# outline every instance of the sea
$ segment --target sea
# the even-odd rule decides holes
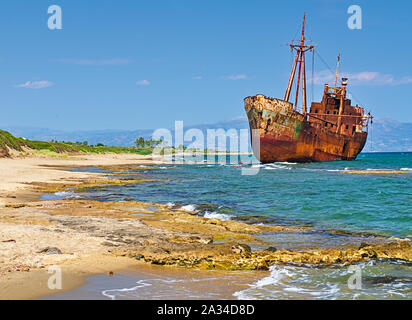
[[[270,233],[259,235],[267,244],[276,248],[299,250],[315,248],[343,248],[349,244],[372,243],[378,236],[412,239],[412,153],[361,153],[355,161],[339,161],[301,164],[284,162],[280,163],[261,164],[247,155],[215,155],[213,159],[201,157],[188,159],[179,156],[173,157],[170,164],[128,166],[127,172],[93,167],[72,168],[76,170],[121,174],[121,178],[143,176],[151,181],[123,186],[109,186],[91,190],[73,191],[44,195],[44,199],[80,198],[107,201],[123,201],[128,198],[138,201],[161,203],[195,211],[200,216],[225,220],[238,220],[244,222],[308,227],[313,231],[304,233]],[[412,263],[398,260],[380,259],[360,263],[355,266],[339,265],[324,267],[294,264],[274,265],[259,277],[254,274],[249,284],[240,287],[228,296],[227,292],[221,298],[230,299],[412,299]],[[100,288],[94,297],[105,299],[150,299],[147,287],[156,287],[157,297],[163,299],[172,296],[167,281],[173,283],[173,293],[178,291],[178,279],[158,279],[140,278],[129,274],[120,280],[117,287],[112,283],[110,288]],[[186,284],[181,299],[199,298],[199,292]],[[203,298],[220,297],[218,292],[207,292],[203,291]],[[191,275],[190,281],[201,281],[206,276]],[[354,288],[353,277],[356,273],[359,277]]]

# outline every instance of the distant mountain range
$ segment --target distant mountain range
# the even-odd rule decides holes
[[[125,146],[133,146],[136,138],[143,137],[146,139],[151,138],[154,130],[107,130],[85,131],[63,131],[40,128],[22,127],[5,127],[4,129],[16,136],[23,137],[33,140],[50,141],[49,140],[82,142],[86,140],[90,144],[102,143],[106,145]],[[363,151],[366,152],[412,152],[412,123],[403,123],[390,119],[375,119],[373,124],[369,129],[369,134],[367,143]],[[232,128],[237,130],[249,128],[246,116],[210,124],[195,125],[184,127],[184,131],[194,128],[201,129],[206,138],[206,129],[222,129],[227,130]]]
[[[386,118],[382,119],[374,119],[372,126],[369,129],[368,140],[363,152],[412,152],[412,123],[405,123]]]

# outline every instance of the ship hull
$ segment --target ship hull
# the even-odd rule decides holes
[[[303,115],[293,109],[291,104],[282,100],[269,98],[259,95],[255,97],[249,97],[245,99],[245,108],[249,121],[250,129],[252,133],[252,148],[256,158],[263,163],[267,163],[283,161],[294,162],[309,162],[343,160],[355,160],[357,156],[362,150],[366,142],[367,136],[367,132],[357,132],[352,135],[339,134],[327,128],[321,128],[315,127],[305,119]]]

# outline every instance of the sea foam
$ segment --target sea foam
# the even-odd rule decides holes
[[[54,195],[62,199],[77,199],[81,197],[73,191],[61,191],[59,192],[54,193]]]
[[[206,211],[204,215],[205,218],[213,219],[217,219],[225,221],[231,220],[233,217],[233,216],[226,214],[219,213],[215,212],[210,212]]]
[[[191,204],[183,206],[179,209],[181,209],[187,211],[196,211],[196,206]]]

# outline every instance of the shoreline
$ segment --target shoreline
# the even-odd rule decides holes
[[[29,183],[57,183],[62,184],[66,183],[73,184],[80,184],[82,180],[100,177],[103,175],[96,173],[72,171],[65,170],[65,168],[72,167],[103,166],[135,164],[153,164],[152,156],[148,156],[125,154],[87,154],[89,155],[72,156],[60,158],[56,158],[37,156],[6,158],[0,158],[0,167],[8,169],[0,171],[0,207],[7,204],[15,203],[18,201],[22,202],[35,200],[38,193],[33,191],[33,186]]]
[[[268,272],[258,271],[248,271],[230,272],[215,270],[197,270],[163,266],[143,264],[135,265],[119,270],[110,276],[106,273],[95,274],[84,278],[85,283],[71,290],[40,297],[39,300],[75,300],[79,298],[83,299],[104,300],[126,299],[151,300],[185,300],[189,299],[200,300],[218,300],[222,299],[227,300],[234,299],[234,294],[239,291],[249,288],[251,284],[268,275]],[[134,292],[131,296],[129,292]]]
[[[57,233],[52,230],[45,231],[44,227],[50,225],[49,218],[36,208],[45,203],[48,210],[52,211],[61,201],[46,201],[40,200],[41,195],[50,189],[64,190],[69,187],[75,187],[86,183],[97,184],[111,183],[111,177],[105,174],[68,170],[72,167],[86,167],[90,166],[103,167],[131,166],[140,165],[158,165],[159,161],[153,161],[151,156],[147,156],[124,154],[104,154],[96,155],[92,154],[59,158],[53,158],[35,155],[23,157],[5,158],[0,158],[0,167],[8,169],[0,171],[0,231],[0,246],[2,253],[0,257],[0,299],[36,299],[72,290],[84,284],[87,277],[112,272],[145,269],[148,264],[129,257],[108,253],[107,248],[100,245],[91,246],[92,237],[85,236],[82,240],[92,252],[86,254],[75,248],[76,243],[70,245],[71,239],[60,239],[56,241],[54,237],[61,238],[61,228],[56,229]],[[51,275],[46,268],[57,264],[62,267],[63,283],[63,290],[52,291],[46,285]],[[38,249],[52,245],[62,249],[63,254],[55,255],[40,254]],[[37,244],[30,241],[33,236],[43,240],[44,244]],[[178,268],[171,273],[185,272]],[[168,273],[167,268],[161,272]],[[21,209],[27,212],[20,213]],[[19,250],[15,248],[18,243]],[[69,245],[65,250],[64,245]]]
[[[61,265],[63,274],[63,291],[71,290],[83,284],[88,276],[148,267],[150,265],[160,265],[165,275],[173,268],[173,273],[185,273],[187,269],[220,270],[228,273],[235,270],[248,270],[267,271],[271,265],[279,263],[304,263],[318,265],[348,264],[379,258],[391,258],[412,261],[412,250],[408,240],[398,239],[377,238],[378,242],[360,245],[348,244],[347,248],[335,248],[304,250],[250,249],[252,245],[266,246],[257,235],[267,232],[280,232],[303,233],[313,231],[302,227],[251,224],[235,221],[225,221],[200,217],[196,213],[166,205],[133,201],[115,202],[103,202],[84,200],[39,200],[41,194],[48,190],[53,192],[74,188],[96,188],[100,186],[133,184],[148,181],[142,176],[132,180],[119,180],[108,174],[73,171],[68,168],[93,166],[113,168],[141,165],[157,165],[150,156],[118,155],[107,154],[56,159],[33,157],[21,159],[0,159],[0,166],[9,168],[0,172],[0,249],[0,299],[30,299],[48,296],[52,293],[47,287],[47,280],[51,276],[47,272],[47,268],[54,265]],[[49,253],[58,247],[59,254]],[[46,248],[52,249],[41,253]]]
[[[0,280],[0,294],[1,300],[29,300],[38,299],[74,290],[77,288],[86,284],[87,278],[94,275],[104,274],[109,277],[108,273],[111,272],[115,273],[132,268],[140,267],[127,258],[113,257],[109,256],[97,255],[83,258],[71,263],[66,263],[61,266],[62,274],[62,289],[49,289],[48,284],[50,278],[53,274],[49,273],[47,269],[39,269],[28,272],[14,273]],[[7,297],[3,296],[7,292]]]

